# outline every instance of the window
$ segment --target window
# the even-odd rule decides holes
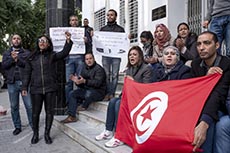
[[[202,29],[201,30],[202,14],[202,1],[200,0],[188,0],[188,24],[190,27],[190,29],[191,31],[197,33],[195,34],[200,34]]]
[[[131,37],[130,42],[133,43],[138,41],[138,1],[136,0],[129,0],[128,3],[129,18],[130,30]]]
[[[95,12],[95,20],[94,27],[95,31],[99,31],[101,28],[101,27],[105,26],[105,22],[106,16],[105,7]]]

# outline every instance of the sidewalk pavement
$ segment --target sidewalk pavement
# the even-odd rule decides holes
[[[45,116],[44,109],[43,107],[43,112],[41,113],[40,120],[39,142],[37,144],[33,144],[33,146],[30,142],[32,137],[32,130],[28,124],[28,122],[24,106],[21,99],[20,106],[20,112],[22,123],[22,131],[19,135],[15,136],[12,133],[14,129],[14,127],[11,118],[10,109],[7,90],[5,89],[0,89],[0,105],[7,109],[7,114],[3,116],[0,116],[0,153],[55,153],[66,153],[64,152],[73,153],[90,153],[90,152],[66,135],[61,131],[54,126],[52,126],[51,135],[52,140],[53,138],[53,143],[49,145],[46,144],[43,137],[44,137],[44,126]]]

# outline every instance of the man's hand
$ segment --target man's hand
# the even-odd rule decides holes
[[[203,28],[206,28],[207,30],[208,26],[209,22],[210,21],[206,20],[202,23]]]
[[[72,74],[70,76],[70,80],[71,80],[77,84],[77,85],[85,83],[87,81],[81,76],[79,76],[79,77]]]
[[[11,52],[11,57],[15,60],[13,61],[17,62],[18,53],[19,52],[15,50]]]
[[[27,96],[27,91],[26,90],[22,90],[21,94],[23,95],[21,96]]]
[[[223,72],[223,70],[219,67],[211,67],[208,71],[206,75],[208,75],[217,73],[222,74]]]
[[[194,145],[193,152],[196,152],[197,149],[200,148],[200,147],[204,142],[206,140],[206,136],[209,125],[205,122],[203,121],[201,121],[196,127],[194,133],[194,139],[192,143],[193,147]]]

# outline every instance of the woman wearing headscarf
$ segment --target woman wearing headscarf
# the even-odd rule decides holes
[[[181,61],[180,60],[180,54],[177,48],[173,46],[168,46],[163,50],[163,54],[161,63],[158,63],[155,69],[154,70],[154,79],[155,81],[174,80],[178,80],[182,79],[191,78],[190,69],[191,68],[187,66]]]
[[[168,28],[163,24],[158,24],[156,27],[155,31],[154,32],[153,50],[153,56],[147,60],[147,62],[152,64],[154,67],[154,64],[161,61],[162,59],[163,53],[163,49],[167,47],[168,46],[173,45],[173,41],[174,41],[172,37]]]

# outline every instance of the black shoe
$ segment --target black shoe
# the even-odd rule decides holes
[[[31,144],[34,144],[38,143],[39,139],[39,138],[38,134],[34,134],[31,140]]]
[[[52,142],[52,140],[50,136],[48,135],[46,135],[44,136],[45,140],[46,145],[47,144],[51,144]]]
[[[13,131],[13,135],[17,135],[21,132],[21,128],[17,128]]]

